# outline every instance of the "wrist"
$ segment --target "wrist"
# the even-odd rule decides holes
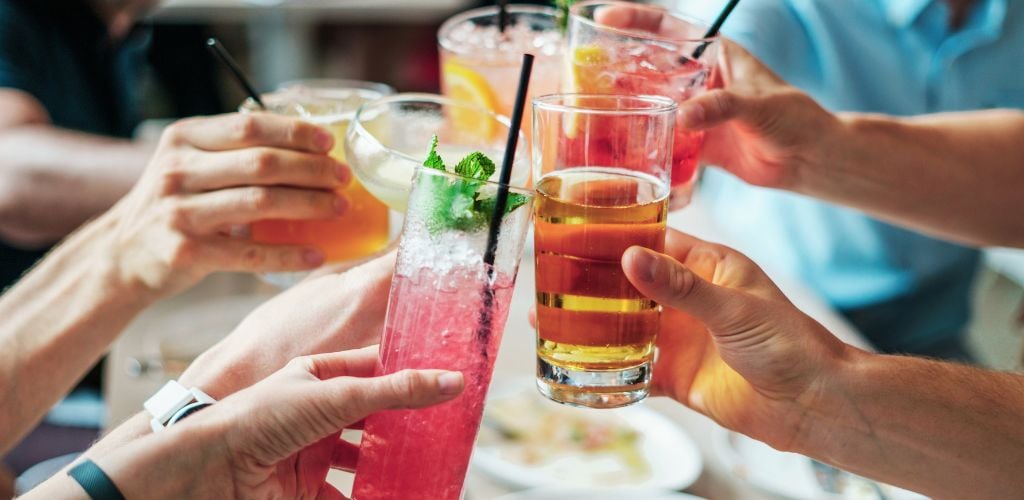
[[[146,498],[159,499],[227,497],[226,492],[220,491],[228,481],[204,481],[204,477],[230,477],[229,455],[222,443],[224,431],[217,419],[204,419],[200,413],[159,434],[149,434],[94,460],[114,482],[127,498]]]
[[[859,440],[869,437],[870,429],[858,407],[859,397],[856,391],[863,383],[863,367],[878,356],[844,343],[841,351],[826,362],[818,378],[813,394],[799,400],[800,411],[803,416],[789,451],[828,460],[832,450],[843,448],[853,435]]]

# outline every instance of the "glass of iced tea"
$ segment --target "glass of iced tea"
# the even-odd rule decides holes
[[[573,6],[568,31],[567,77],[562,81],[565,92],[634,95],[658,95],[672,97],[678,104],[708,90],[718,51],[718,37],[705,38],[707,27],[704,23],[666,10],[662,7],[628,2],[599,0],[579,3]],[[699,156],[704,142],[704,132],[676,127],[673,151],[670,208],[674,210],[685,207],[690,201],[697,177]],[[633,19],[635,24],[626,30],[606,24],[611,17]]]
[[[534,132],[535,236],[537,318],[537,384],[542,394],[555,401],[572,405],[600,408],[626,406],[647,397],[661,306],[640,294],[626,279],[619,261],[627,248],[636,245],[663,251],[671,181],[673,133],[677,104],[668,97],[583,94],[566,94],[541,97],[533,100]]]
[[[349,201],[349,209],[343,214],[332,219],[318,220],[264,220],[255,222],[250,228],[253,240],[261,243],[309,245],[322,250],[327,263],[349,262],[354,264],[373,256],[384,250],[397,231],[392,231],[388,207],[369,193],[357,179],[352,179],[350,183],[338,190]],[[361,81],[324,79],[289,82],[276,91],[261,96],[269,112],[299,117],[328,129],[336,139],[330,155],[345,163],[345,135],[356,112],[361,105],[393,93],[388,85]],[[272,273],[263,276],[267,281],[280,286],[291,286],[308,273]],[[251,99],[241,105],[241,112],[253,112],[258,108]]]

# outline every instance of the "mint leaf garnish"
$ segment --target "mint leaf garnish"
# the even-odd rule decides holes
[[[436,150],[438,145],[438,138],[436,134],[432,138],[431,146],[427,158],[423,161],[423,166],[443,171],[445,171],[446,167],[442,159]]]
[[[496,169],[495,163],[483,153],[477,151],[468,155],[459,162],[455,168],[455,173],[467,177],[478,180],[485,181],[489,179],[494,173]]]
[[[575,1],[576,0],[553,0],[553,3],[558,12],[557,17],[558,25],[563,34],[566,32],[570,13],[570,8]]]
[[[421,209],[429,213],[427,225],[431,232],[439,232],[449,228],[463,231],[475,231],[489,224],[496,207],[496,199],[494,194],[487,198],[481,198],[480,190],[496,170],[496,164],[482,152],[472,152],[456,165],[454,172],[463,178],[458,179],[432,178],[431,195],[422,199],[425,204]],[[428,155],[422,164],[426,167],[442,171],[447,171],[444,161],[437,152],[438,138],[434,135]],[[509,193],[504,215],[508,214],[529,202],[529,197],[516,193]]]

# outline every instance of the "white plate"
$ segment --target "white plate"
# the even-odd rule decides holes
[[[541,488],[523,491],[502,496],[494,500],[701,500],[701,498],[683,493],[646,489],[581,489],[554,487],[550,488]]]
[[[803,500],[834,500],[856,498],[861,498],[849,492],[845,495],[827,493],[820,488],[814,474],[810,459],[803,455],[778,451],[765,444],[743,435],[718,427],[715,432],[714,441],[714,449],[719,459],[726,464],[733,474],[765,492],[788,499]],[[888,485],[879,484],[888,499],[895,500],[919,500],[928,498],[915,493]],[[867,493],[863,498],[877,498],[873,493]]]
[[[579,488],[584,487],[605,489],[610,486],[669,491],[683,489],[691,485],[700,475],[702,468],[702,459],[696,444],[680,427],[659,413],[640,404],[625,408],[610,410],[569,409],[546,400],[532,388],[530,394],[547,404],[555,405],[562,411],[598,412],[617,415],[640,435],[640,452],[650,467],[650,473],[646,478],[627,483],[601,484],[600,478],[608,473],[600,468],[609,465],[595,460],[587,461],[582,454],[567,455],[543,464],[531,465],[510,461],[499,454],[497,447],[478,444],[472,456],[472,465],[474,469],[509,487],[517,489],[543,487]],[[491,401],[511,397],[506,391],[504,396],[496,395]],[[516,396],[522,396],[522,392],[517,391]]]

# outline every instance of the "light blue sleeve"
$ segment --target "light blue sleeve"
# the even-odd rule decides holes
[[[808,69],[813,57],[809,35],[798,13],[789,0],[741,0],[722,27],[722,34],[741,45],[786,79],[796,79]],[[711,24],[721,11],[728,0],[676,0],[674,7],[677,11]]]

